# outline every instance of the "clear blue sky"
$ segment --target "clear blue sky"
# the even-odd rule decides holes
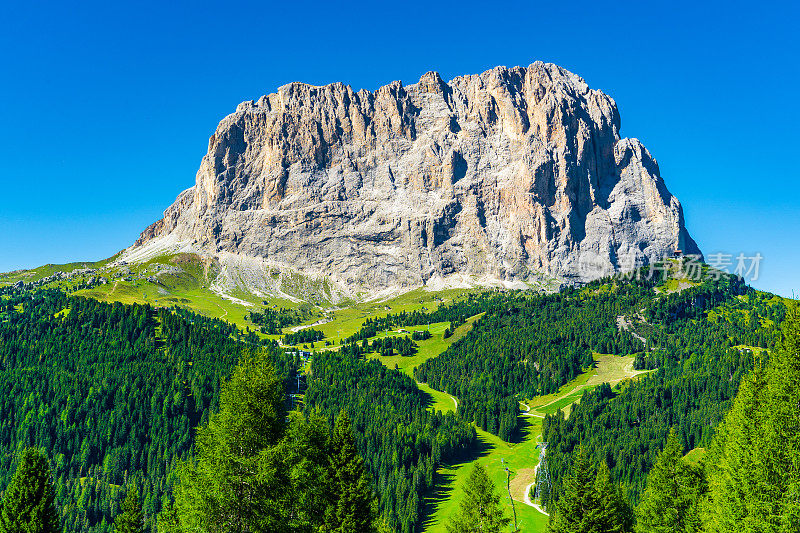
[[[43,264],[107,257],[130,244],[144,227],[156,220],[180,191],[192,185],[201,158],[218,121],[244,100],[257,98],[292,80],[320,84],[338,81],[369,90],[396,79],[412,84],[427,70],[438,70],[445,79],[502,65],[526,65],[538,59],[558,63],[614,97],[622,113],[622,135],[640,138],[657,158],[668,187],[682,201],[690,231],[704,252],[762,253],[761,277],[754,286],[787,295],[800,290],[800,215],[797,161],[800,136],[797,7],[784,3],[696,2],[459,2],[282,2],[274,6],[267,2],[6,2],[0,25],[0,272]]]

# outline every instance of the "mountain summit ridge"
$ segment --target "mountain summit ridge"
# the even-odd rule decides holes
[[[340,82],[318,87],[294,81],[255,101],[243,102],[217,126],[197,173],[195,185],[181,193],[160,220],[148,227],[119,260],[136,261],[167,251],[191,251],[220,261],[222,271],[215,286],[225,294],[242,287],[258,294],[285,294],[286,275],[301,275],[324,283],[323,297],[330,299],[424,286],[487,285],[523,286],[545,282],[584,282],[639,263],[651,263],[679,249],[686,253],[701,253],[685,227],[681,204],[666,188],[655,159],[637,139],[620,137],[620,116],[613,98],[589,87],[582,78],[554,64],[536,62],[527,67],[497,67],[477,75],[459,76],[446,83],[437,72],[427,72],[412,86],[396,81],[372,91],[356,91]]]

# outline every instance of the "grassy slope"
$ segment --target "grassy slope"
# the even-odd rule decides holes
[[[153,258],[143,263],[112,267],[106,265],[115,258],[94,262],[84,262],[61,265],[46,265],[34,269],[0,274],[0,286],[9,285],[18,281],[33,282],[57,272],[71,272],[78,269],[101,269],[92,274],[78,276],[70,280],[54,282],[51,286],[103,301],[119,301],[123,303],[148,303],[155,306],[184,306],[207,316],[226,319],[242,328],[255,327],[245,318],[249,311],[270,307],[297,308],[301,303],[274,297],[261,297],[239,291],[233,296],[251,305],[246,305],[226,299],[211,290],[210,286],[216,274],[213,268],[193,254],[173,254]],[[435,310],[440,304],[449,302],[468,291],[463,289],[453,289],[435,292],[418,289],[382,301],[352,302],[340,308],[323,305],[315,307],[315,314],[306,325],[333,317],[328,323],[314,327],[323,331],[327,339],[336,342],[355,333],[366,319],[404,311]],[[77,283],[102,275],[109,280],[108,284],[95,286],[90,289],[76,290]],[[159,272],[157,267],[183,270],[179,273]],[[155,275],[161,283],[148,282],[146,278]],[[125,281],[123,277],[132,277],[132,281]]]
[[[633,358],[598,354],[595,358],[596,366],[562,387],[557,393],[532,399],[524,404],[529,406],[530,412],[520,416],[520,442],[506,443],[496,436],[479,429],[477,445],[466,454],[440,467],[437,473],[437,489],[427,497],[426,513],[423,519],[423,531],[435,533],[444,532],[447,519],[457,509],[461,499],[461,487],[473,463],[477,461],[486,467],[497,488],[507,509],[508,516],[512,515],[511,506],[507,496],[505,464],[512,470],[510,486],[521,531],[538,533],[546,530],[548,517],[523,503],[525,487],[533,481],[534,466],[538,463],[539,451],[536,446],[541,438],[542,416],[568,406],[579,400],[583,392],[604,382],[615,383],[639,374],[632,369]],[[418,342],[419,352],[413,357],[394,356],[390,357],[370,356],[390,368],[396,368],[412,376],[414,368],[428,359],[440,354],[450,345],[465,335],[480,316],[473,316],[449,338],[444,340],[442,335],[448,324],[442,323],[405,328],[409,331],[429,329],[433,335],[431,339]],[[334,321],[319,327],[330,336],[332,331],[341,332],[343,336],[355,332],[367,316],[378,316],[420,307],[419,294],[410,293],[404,297],[380,304],[364,304],[358,312],[350,311],[338,315]],[[432,408],[445,412],[455,410],[455,401],[450,395],[430,388],[427,384],[419,383],[419,388],[430,395]],[[394,331],[380,333],[380,337],[400,334]],[[392,307],[391,311],[384,310],[385,305]]]
[[[22,270],[6,273],[0,273],[0,286],[13,284],[19,281],[28,282],[37,281],[58,272],[68,272],[73,270],[90,268],[95,269],[104,266],[114,259],[116,256],[99,261],[77,262],[62,264],[49,264],[29,270]]]
[[[297,308],[299,303],[272,297],[258,298],[252,295],[237,294],[236,297],[251,304],[247,306],[228,300],[211,291],[208,283],[200,273],[188,271],[186,275],[160,276],[162,286],[139,280],[130,282],[114,280],[110,283],[76,293],[106,301],[120,301],[124,303],[149,303],[153,305],[181,305],[210,317],[223,318],[242,328],[257,329],[246,317],[250,311],[274,306],[288,308]],[[309,326],[320,321],[327,321],[313,327],[324,332],[325,339],[338,345],[340,340],[350,336],[361,328],[366,318],[384,317],[388,314],[421,310],[424,306],[433,311],[441,303],[446,303],[466,292],[463,288],[433,293],[420,288],[385,301],[356,303],[344,308],[315,308],[313,317],[303,325]],[[432,324],[431,328],[432,334],[439,329],[443,332],[447,324]],[[423,326],[409,329],[427,329]]]
[[[419,346],[418,352],[414,356],[408,357],[399,356],[381,357],[377,355],[371,355],[370,358],[377,358],[386,366],[392,368],[396,367],[412,377],[414,368],[429,359],[444,352],[446,348],[464,336],[468,332],[472,325],[481,315],[469,318],[466,323],[462,325],[447,339],[443,339],[443,334],[449,325],[447,322],[435,323],[429,326],[417,326],[402,328],[409,332],[428,330],[432,333],[432,338],[425,341],[416,341]],[[396,331],[384,332],[375,338],[390,336],[406,336]]]
[[[535,447],[541,436],[542,416],[560,409],[569,411],[569,407],[579,400],[584,391],[605,382],[615,383],[636,375],[632,368],[632,358],[597,354],[595,358],[596,366],[565,385],[557,393],[531,399],[521,404],[521,409],[526,412],[520,419],[520,440],[515,443],[507,443],[495,436],[478,429],[478,442],[473,450],[449,464],[443,465],[437,473],[437,490],[428,497],[423,531],[444,532],[446,519],[457,509],[461,498],[461,486],[473,462],[478,461],[486,467],[511,515],[510,503],[506,495],[506,475],[501,458],[512,470],[511,489],[521,531],[540,532],[546,529],[547,517],[522,503],[525,487],[533,481],[533,468],[538,463],[539,450]],[[299,303],[273,298],[260,298],[244,294],[235,296],[254,305],[249,307],[226,299],[210,290],[208,276],[199,262],[185,261],[176,262],[173,256],[154,259],[130,268],[141,277],[130,282],[112,278],[108,284],[76,292],[98,300],[185,306],[208,316],[225,319],[243,328],[253,326],[245,317],[250,310],[270,306],[293,308]],[[426,309],[433,310],[440,304],[449,302],[468,291],[461,289],[432,292],[418,289],[387,300],[356,303],[340,308],[319,308],[306,325],[322,320],[328,321],[314,327],[323,331],[326,339],[338,346],[338,341],[351,335],[360,329],[365,319],[385,316],[391,313]],[[434,335],[431,339],[418,342],[419,352],[412,357],[382,357],[371,355],[390,368],[396,368],[412,376],[414,368],[426,360],[441,353],[454,342],[465,335],[479,315],[467,321],[449,339],[443,339],[443,333],[449,324],[441,323],[405,328],[409,331],[428,329]],[[92,263],[78,263],[67,265],[46,265],[37,269],[0,276],[0,285],[13,283],[18,280],[33,281],[57,272],[80,268],[101,268],[107,261]],[[423,383],[419,387],[430,396],[431,408],[443,411],[454,411],[457,400],[443,392],[434,390]],[[153,284],[140,278],[149,275],[148,268],[157,264],[170,266],[178,264],[185,272],[158,276],[162,284]],[[671,286],[669,282],[659,291],[666,293],[684,288],[676,281]],[[689,461],[700,459],[704,450],[698,450],[686,457]],[[59,286],[69,291],[72,282],[59,282]],[[400,335],[395,332],[382,332],[379,336]]]
[[[345,308],[335,308],[331,310],[334,316],[333,320],[325,324],[314,327],[324,332],[327,339],[337,342],[350,336],[359,330],[367,318],[383,317],[389,314],[396,314],[404,311],[409,312],[426,308],[430,311],[434,310],[441,304],[449,303],[455,298],[470,291],[463,289],[452,289],[443,291],[433,292],[422,289],[417,289],[386,300],[355,303]],[[413,329],[427,329],[423,327],[407,328],[410,332]]]
[[[548,518],[532,508],[522,503],[524,486],[533,481],[533,470],[538,461],[539,451],[536,447],[541,431],[541,419],[530,417],[520,417],[521,438],[519,443],[506,443],[496,436],[478,429],[478,441],[475,447],[467,454],[439,468],[437,472],[437,490],[427,498],[426,516],[423,521],[423,532],[444,532],[446,523],[450,516],[456,512],[463,497],[462,486],[471,469],[473,463],[478,462],[484,466],[494,482],[502,504],[506,509],[507,516],[512,517],[512,508],[507,496],[505,464],[512,470],[511,487],[518,524],[521,531],[530,532],[544,531]]]
[[[443,465],[438,472],[437,491],[429,497],[427,513],[424,523],[424,531],[433,533],[444,532],[447,519],[457,510],[462,496],[461,487],[468,474],[473,462],[478,461],[486,468],[496,485],[511,516],[511,509],[506,490],[506,475],[501,458],[512,471],[510,485],[521,531],[537,533],[546,531],[548,517],[523,503],[525,487],[533,481],[534,467],[538,463],[539,451],[535,446],[541,439],[541,415],[554,412],[578,401],[583,392],[604,382],[616,383],[639,374],[632,369],[633,358],[610,355],[596,355],[596,367],[578,377],[562,387],[557,393],[537,398],[527,403],[531,410],[520,417],[520,440],[515,443],[506,443],[494,435],[478,429],[478,443],[470,453],[449,464]]]

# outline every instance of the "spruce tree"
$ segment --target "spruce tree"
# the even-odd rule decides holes
[[[139,502],[138,495],[138,491],[135,486],[131,486],[128,491],[121,507],[121,513],[114,519],[114,533],[144,533],[144,524],[142,512]]]
[[[599,499],[596,495],[594,485],[596,476],[589,457],[581,446],[577,451],[577,456],[564,482],[560,497],[556,502],[548,529],[549,533],[582,533],[590,531],[590,514],[599,508]]]
[[[800,407],[800,322],[797,311],[791,311],[783,324],[784,340],[767,366],[759,358],[752,373],[743,381],[732,408],[719,428],[709,456],[709,502],[705,507],[706,527],[712,533],[739,533],[748,532],[779,533],[800,531]]]
[[[630,533],[633,529],[633,517],[623,489],[620,485],[613,482],[606,464],[602,463],[599,469],[595,468],[582,446],[577,451],[577,457],[569,474],[565,480],[561,496],[555,504],[555,510],[548,528],[549,533]]]
[[[15,473],[5,492],[2,507],[0,511],[0,533],[52,533],[61,531],[60,522],[54,502],[54,492],[52,487],[50,470],[46,456],[35,448],[27,448],[22,453]]]
[[[330,448],[330,460],[333,500],[326,518],[327,530],[337,533],[362,533],[375,531],[376,508],[374,496],[364,466],[363,460],[355,447],[351,422],[346,412],[341,411],[334,425]]]
[[[665,446],[648,476],[646,489],[636,510],[637,521],[636,532],[641,533],[683,533],[696,532],[702,529],[699,511],[699,506],[701,499],[707,491],[707,485],[702,467],[697,467],[684,462],[682,456],[682,447],[673,428],[670,432]]]
[[[448,533],[471,533],[475,532],[488,533],[500,533],[512,520],[505,516],[500,502],[500,498],[496,493],[495,486],[488,476],[484,467],[476,462],[463,486],[464,496],[461,502],[459,511],[451,517],[450,522],[446,525]]]
[[[593,531],[598,531],[606,533],[625,533],[633,531],[634,515],[627,498],[626,492],[623,486],[613,481],[606,463],[601,462],[595,481],[595,490],[599,500],[599,505],[592,520]]]
[[[331,432],[328,421],[317,413],[311,413],[308,418],[297,412],[291,412],[289,416],[289,422],[284,440],[281,444],[283,461],[290,480],[290,486],[285,489],[291,493],[292,508],[291,520],[286,526],[286,531],[319,531],[325,523],[325,518],[330,517],[329,510],[335,507],[337,490],[333,483],[333,470],[331,466],[331,452],[330,448]]]

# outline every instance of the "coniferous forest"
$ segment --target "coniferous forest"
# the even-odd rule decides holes
[[[339,345],[314,352],[309,365],[274,342],[184,309],[103,303],[51,289],[5,290],[0,305],[0,461],[0,532],[17,531],[20,515],[43,531],[88,532],[303,531],[418,531],[441,464],[476,449],[476,426],[511,442],[518,436],[520,401],[552,393],[593,367],[597,354],[629,355],[644,376],[588,389],[569,411],[546,415],[541,427],[550,479],[540,503],[551,513],[550,531],[734,531],[744,523],[754,524],[752,531],[795,531],[800,521],[795,463],[797,456],[796,390],[800,390],[797,318],[781,299],[753,290],[735,277],[720,277],[680,291],[663,291],[657,277],[645,276],[609,278],[547,295],[519,291],[472,293],[436,309],[367,319],[360,330]],[[477,465],[464,485],[465,499],[448,525],[453,531],[469,531],[476,519],[486,531],[507,531],[510,523],[485,473]],[[414,355],[431,331],[375,338],[379,332],[402,326],[448,323],[444,338],[477,314],[483,315],[442,353],[423,362],[411,376],[366,356]],[[458,397],[457,411],[444,413],[433,408],[417,381]],[[322,331],[307,329],[285,337],[294,343],[322,340]],[[681,457],[691,450],[708,450],[702,463],[688,462]],[[297,410],[288,393],[303,392]]]
[[[549,500],[547,508],[551,515],[548,531],[552,533],[569,533],[590,531],[716,533],[753,532],[792,533],[800,530],[800,475],[796,464],[800,455],[800,364],[800,317],[794,309],[784,323],[782,338],[769,358],[755,356],[752,369],[740,381],[739,389],[713,437],[708,438],[709,449],[703,461],[696,462],[685,456],[680,430],[661,428],[664,443],[654,446],[654,461],[643,483],[644,489],[632,502],[626,484],[615,482],[609,474],[609,465],[614,456],[604,455],[594,460],[582,442],[571,451],[569,468],[561,474],[559,498]],[[585,437],[584,441],[596,446],[596,441]],[[605,450],[613,450],[615,443],[611,442]]]
[[[634,502],[638,501],[648,472],[666,441],[668,428],[675,428],[683,451],[708,447],[714,435],[716,427],[727,413],[743,379],[752,369],[760,348],[773,350],[781,336],[773,325],[782,323],[786,310],[784,304],[769,295],[748,288],[734,277],[667,297],[645,308],[644,316],[649,349],[638,353],[637,364],[644,368],[658,368],[634,383],[615,389],[605,385],[586,393],[567,418],[562,411],[546,418],[543,424],[543,438],[548,444],[548,460],[553,476],[553,495],[561,492],[561,473],[568,471],[576,448],[580,444],[598,461],[605,461],[616,479],[625,483]]]
[[[478,426],[507,440],[512,440],[517,425],[518,399],[551,393],[593,365],[593,353],[633,354],[643,349],[641,342],[618,328],[616,318],[652,298],[654,281],[620,284],[615,291],[595,291],[599,284],[582,289],[567,289],[559,293],[532,298],[511,295],[495,303],[466,336],[441,355],[427,361],[415,370],[417,379],[460,398],[459,413],[464,419],[475,422]]]
[[[192,429],[205,422],[219,404],[220,380],[227,377],[243,353],[267,351],[284,379],[290,378],[294,362],[257,338],[244,336],[229,324],[183,311],[103,303],[50,290],[16,295],[2,302],[4,319],[0,325],[0,391],[0,487],[7,487],[14,470],[16,455],[28,445],[47,450],[51,463],[56,499],[65,531],[111,531],[111,520],[119,510],[126,484],[139,485],[143,511],[152,518],[161,510],[163,497],[171,490],[173,466],[192,451]]]
[[[450,413],[444,414],[428,409],[427,400],[412,378],[397,371],[388,369],[376,361],[368,362],[351,356],[323,353],[316,356],[312,364],[312,375],[306,395],[306,409],[310,412],[319,412],[331,419],[343,408],[352,417],[357,442],[378,490],[381,511],[392,531],[413,532],[421,513],[422,496],[432,487],[436,465],[443,459],[471,447],[476,436],[474,428]]]

